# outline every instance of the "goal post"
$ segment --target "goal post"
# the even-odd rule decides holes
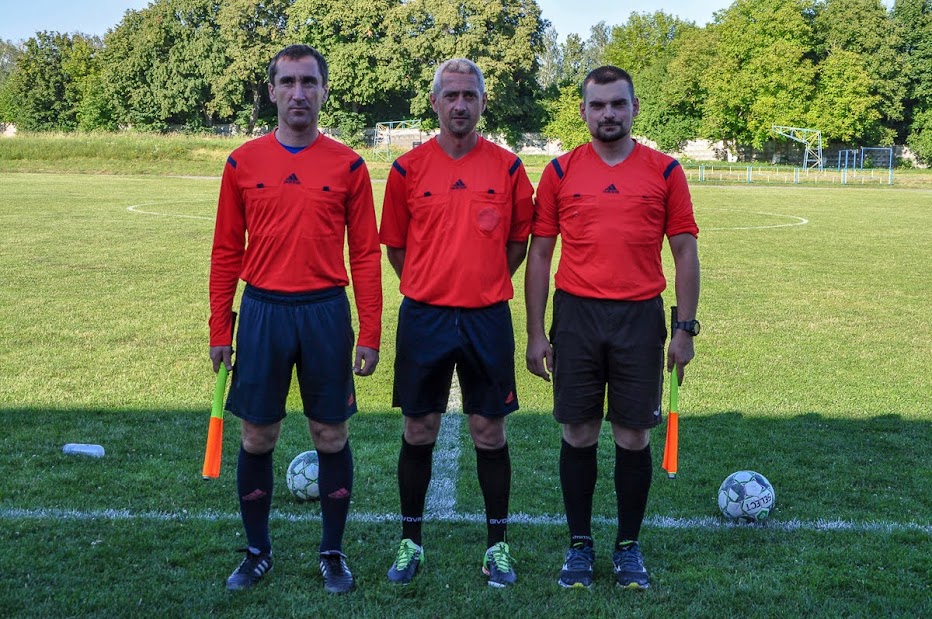
[[[894,164],[894,153],[892,147],[861,147],[861,154],[860,169],[864,169],[866,160],[870,163],[870,167],[879,168],[885,168],[892,171]],[[881,165],[874,165],[878,163]]]
[[[823,169],[822,137],[820,130],[808,128],[772,125],[771,131],[779,136],[786,137],[797,142],[803,144],[805,148],[804,152],[803,167],[808,169],[813,168]]]
[[[404,130],[414,130],[418,131],[418,143],[420,139],[421,121],[418,119],[411,119],[407,120],[385,121],[376,123],[372,150],[374,155],[384,160],[389,161],[393,160],[392,151],[392,145],[398,146],[396,137],[399,131]]]

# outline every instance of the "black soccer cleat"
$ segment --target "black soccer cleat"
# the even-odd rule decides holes
[[[257,554],[246,548],[239,551],[246,551],[246,556],[239,566],[230,576],[226,582],[227,589],[232,591],[248,589],[254,585],[273,569],[273,561],[271,553],[261,552]]]
[[[329,593],[340,594],[352,591],[355,587],[355,580],[352,573],[349,569],[346,562],[346,556],[338,551],[329,551],[320,554],[320,569],[324,582],[324,588]]]

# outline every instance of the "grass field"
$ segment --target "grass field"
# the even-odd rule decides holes
[[[199,479],[213,378],[207,355],[207,279],[218,179],[169,176],[202,172],[172,165],[145,175],[76,175],[52,162],[43,174],[10,171],[6,161],[0,176],[0,444],[0,536],[5,562],[0,572],[0,615],[23,617],[211,616],[614,617],[920,617],[932,615],[932,466],[932,416],[927,359],[932,348],[927,277],[932,239],[932,192],[885,187],[693,186],[704,275],[697,354],[680,394],[680,476],[672,482],[661,472],[663,426],[654,433],[655,480],[641,540],[654,587],[641,595],[614,589],[608,550],[614,537],[611,436],[602,439],[596,504],[597,584],[591,592],[564,592],[555,583],[567,540],[558,481],[559,429],[550,416],[550,386],[524,371],[523,269],[516,277],[515,319],[521,410],[508,421],[514,476],[510,538],[520,581],[512,591],[489,590],[478,571],[484,538],[474,453],[460,416],[447,416],[440,449],[459,456],[434,472],[453,481],[454,495],[442,496],[425,527],[426,570],[403,591],[384,582],[399,532],[395,466],[402,420],[390,403],[397,279],[384,263],[386,302],[381,364],[374,377],[356,381],[361,411],[351,423],[357,480],[345,548],[360,584],[357,593],[329,598],[318,584],[316,553],[320,530],[316,505],[291,502],[282,481],[289,459],[310,446],[295,392],[277,451],[273,528],[276,571],[255,591],[231,596],[223,587],[243,540],[235,500],[236,423],[228,417],[222,477],[209,483]],[[730,527],[716,514],[715,493],[724,476],[746,467],[766,474],[777,490],[777,509],[765,527]],[[98,442],[108,450],[102,461],[64,455],[60,448],[67,442]],[[385,185],[375,182],[377,204]]]

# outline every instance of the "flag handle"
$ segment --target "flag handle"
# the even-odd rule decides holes
[[[678,464],[678,374],[675,364],[671,371],[670,394],[670,402],[665,445],[662,467],[668,474],[668,479],[676,479]],[[677,320],[677,309],[675,305],[671,309],[671,339]]]

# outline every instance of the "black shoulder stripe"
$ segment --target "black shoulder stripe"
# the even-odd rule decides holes
[[[667,167],[663,175],[665,180],[667,180],[669,176],[676,167],[680,165],[677,160],[673,160]]]
[[[406,170],[399,164],[397,160],[393,162],[393,168],[396,170],[404,177],[406,176]]]
[[[509,174],[510,176],[514,174],[519,168],[521,166],[522,162],[520,158],[516,158],[515,162],[513,164],[509,170]]]
[[[564,173],[557,159],[553,159],[551,163],[559,179],[563,179]]]
[[[228,158],[227,163],[233,167],[235,169],[237,166],[237,162],[231,157],[233,156],[228,156]]]
[[[363,158],[359,157],[350,167],[350,171],[353,172],[360,167],[365,163]]]

